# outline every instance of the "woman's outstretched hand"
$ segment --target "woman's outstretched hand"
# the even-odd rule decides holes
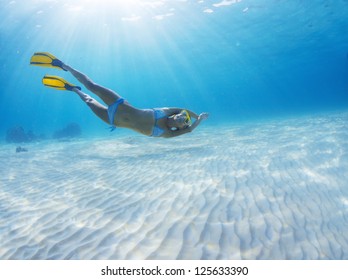
[[[200,114],[198,118],[200,120],[204,120],[208,118],[209,117],[209,113],[204,112]]]

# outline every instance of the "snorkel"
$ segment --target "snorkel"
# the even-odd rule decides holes
[[[189,127],[192,123],[190,116],[190,115],[187,110],[182,110],[181,113],[182,114],[186,115],[185,123],[188,124]]]

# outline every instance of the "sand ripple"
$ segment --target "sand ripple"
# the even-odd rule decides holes
[[[347,113],[332,115],[283,120],[239,126],[222,126],[213,130],[217,133],[212,135],[209,127],[198,129],[195,133],[174,139],[156,139],[139,136],[120,138],[115,134],[113,138],[67,143],[54,143],[50,142],[30,145],[28,153],[15,154],[11,145],[0,148],[0,259],[348,259],[348,140]]]

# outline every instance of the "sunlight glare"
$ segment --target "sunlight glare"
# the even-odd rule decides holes
[[[148,8],[153,9],[160,7],[164,5],[164,1],[152,0],[147,1],[133,0],[126,0],[128,1],[122,0],[87,0],[89,1],[84,0],[80,0],[79,6],[80,5],[90,9],[93,8],[94,10],[107,9],[116,9],[120,11],[126,11],[136,13],[134,12],[139,12],[144,11],[144,8]]]

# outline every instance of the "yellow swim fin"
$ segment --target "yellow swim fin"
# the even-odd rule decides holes
[[[44,67],[48,67],[60,69],[66,71],[62,66],[63,65],[62,61],[61,61],[51,54],[47,52],[36,52],[31,58],[30,63],[31,65]]]
[[[81,90],[81,87],[73,85],[62,78],[57,76],[49,75],[45,75],[42,80],[42,82],[45,86],[53,88],[59,90],[66,90],[71,91],[76,88],[76,89]]]

